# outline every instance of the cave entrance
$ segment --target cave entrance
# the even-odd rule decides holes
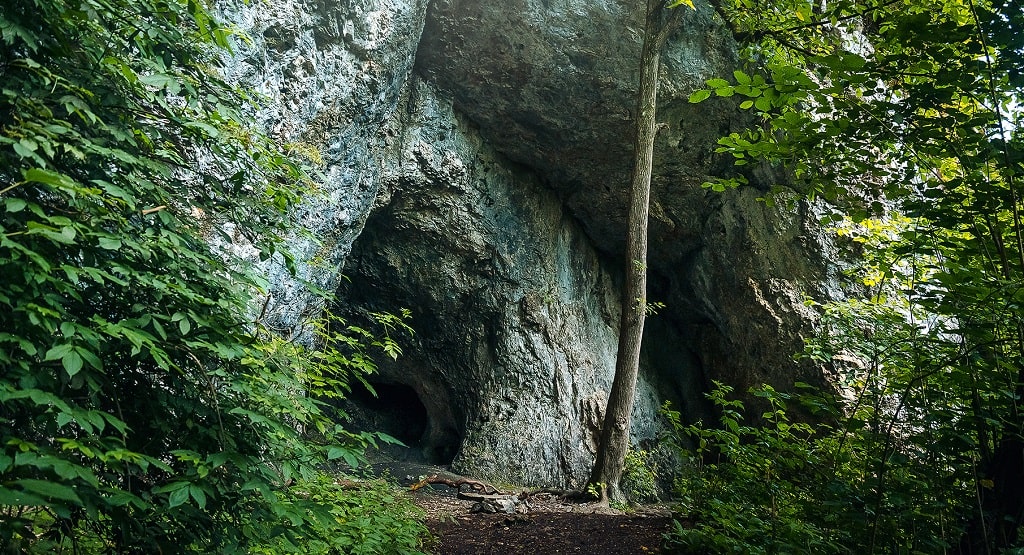
[[[371,430],[382,432],[392,436],[411,447],[418,447],[427,429],[428,417],[426,408],[413,388],[405,384],[391,383],[377,383],[371,384],[376,393],[376,397],[360,382],[353,387],[350,400],[359,405],[362,410],[370,413],[367,424],[376,424],[376,429]]]
[[[371,382],[375,395],[361,383],[353,384],[352,390],[347,399],[346,409],[356,430],[382,432],[399,440],[408,447],[380,444],[376,454],[388,459],[436,465],[446,465],[452,463],[461,439],[447,427],[435,421],[421,397],[413,387],[403,383]]]

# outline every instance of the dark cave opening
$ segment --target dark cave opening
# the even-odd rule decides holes
[[[437,465],[446,465],[452,462],[461,443],[461,437],[451,427],[440,424],[424,403],[416,389],[408,384],[376,382],[371,384],[376,396],[361,383],[354,384],[345,404],[345,409],[350,417],[350,423],[358,430],[385,433],[402,442],[407,448],[382,443],[376,451],[379,455],[388,459]]]
[[[426,408],[413,388],[405,384],[393,383],[375,383],[371,384],[376,393],[376,397],[363,384],[359,383],[354,386],[349,399],[370,415],[368,424],[376,424],[376,428],[371,430],[385,433],[401,441],[411,447],[417,447],[424,438],[429,419]]]

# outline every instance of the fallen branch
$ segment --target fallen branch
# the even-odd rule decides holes
[[[464,478],[451,479],[442,477],[435,474],[424,478],[418,482],[410,486],[410,491],[415,491],[429,484],[440,484],[455,488],[461,492],[463,486],[467,486],[472,491],[488,495],[504,495],[504,493],[491,485],[480,481]]]

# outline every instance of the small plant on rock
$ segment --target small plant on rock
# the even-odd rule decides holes
[[[638,503],[646,503],[658,501],[658,491],[656,467],[651,452],[641,449],[631,449],[626,453],[622,485],[623,491],[631,502]]]

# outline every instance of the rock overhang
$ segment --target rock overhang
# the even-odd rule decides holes
[[[454,460],[466,470],[547,485],[569,485],[586,478],[594,435],[613,366],[618,304],[617,266],[623,238],[634,85],[639,47],[639,3],[612,0],[583,3],[518,0],[498,4],[453,0],[381,0],[333,4],[269,0],[243,9],[257,41],[236,69],[271,97],[272,106],[262,119],[284,140],[308,141],[325,153],[326,201],[302,207],[296,222],[322,239],[322,246],[298,244],[301,277],[330,290],[342,283],[339,266],[352,278],[335,309],[348,311],[413,309],[417,335],[398,362],[382,364],[381,382],[395,386],[394,402],[415,405],[405,414],[421,418],[413,393],[431,422],[418,436],[434,461],[451,442],[460,443]],[[785,383],[808,320],[796,292],[823,280],[814,242],[798,243],[807,222],[803,215],[758,203],[759,190],[712,193],[699,185],[729,162],[714,155],[715,139],[744,122],[731,99],[691,106],[685,98],[707,78],[732,72],[736,47],[705,5],[688,17],[666,50],[659,111],[668,128],[658,138],[651,227],[652,299],[667,302],[649,329],[643,393],[636,409],[642,435],[651,436],[657,405],[668,396],[687,406],[688,417],[701,416],[701,395],[712,378],[732,383],[740,389],[763,377]],[[285,271],[272,277],[280,327],[296,326],[320,308]],[[329,247],[327,271],[308,262]]]
[[[482,134],[500,153],[535,170],[580,220],[598,248],[616,258],[622,250],[626,209],[624,205],[632,158],[632,125],[640,46],[643,2],[612,0],[585,3],[521,0],[490,4],[473,0],[434,0],[428,10],[425,28],[417,53],[416,71],[452,97],[456,108],[479,126]],[[691,217],[690,205],[704,203],[705,191],[692,187],[722,169],[712,152],[720,131],[734,125],[739,117],[734,104],[727,101],[690,105],[687,96],[709,78],[731,72],[737,63],[735,44],[707,6],[685,14],[683,24],[665,51],[659,110],[668,126],[659,136],[654,203],[664,207],[660,215],[664,226],[652,228],[652,243],[661,246],[666,258],[677,259],[695,247],[701,219]]]

